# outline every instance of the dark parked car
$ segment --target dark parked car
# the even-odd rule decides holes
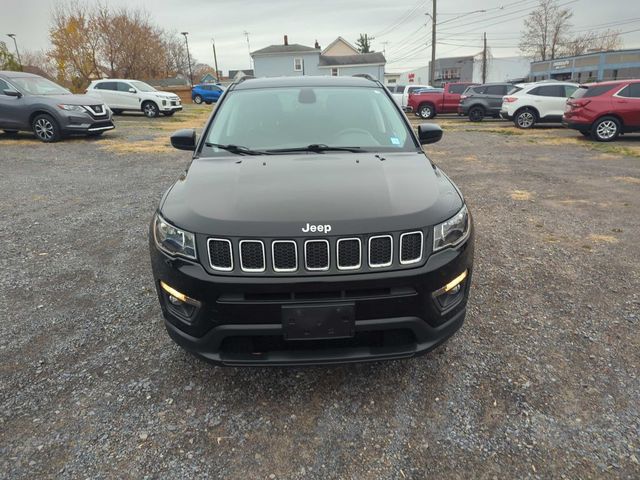
[[[460,102],[458,108],[458,113],[462,115],[468,116],[470,121],[478,122],[483,120],[484,116],[489,116],[499,118],[502,105],[502,97],[508,94],[517,91],[517,87],[509,83],[489,83],[481,85],[468,87],[460,98]]]
[[[33,131],[42,142],[54,142],[69,134],[85,134],[95,136],[115,127],[112,121],[112,112],[99,98],[88,95],[75,95],[53,82],[39,76],[22,72],[0,71],[0,128],[9,134],[21,131]]]
[[[410,357],[434,349],[463,325],[472,272],[473,226],[464,199],[454,184],[425,154],[420,145],[439,141],[443,131],[436,125],[422,124],[415,135],[406,117],[380,82],[364,78],[303,76],[244,80],[229,87],[197,141],[195,130],[181,130],[170,138],[174,147],[195,152],[187,171],[165,193],[150,225],[150,248],[153,276],[168,333],[177,343],[211,361],[228,365],[283,365],[337,363]]]
[[[563,123],[570,128],[576,129],[586,136],[590,136],[596,140],[606,142],[615,140],[620,135],[633,132],[640,132],[640,79],[613,81],[581,85],[567,101],[563,119]]]
[[[203,103],[210,104],[217,101],[223,93],[224,89],[222,86],[214,84],[199,84],[193,86],[191,96],[194,103],[199,104]]]

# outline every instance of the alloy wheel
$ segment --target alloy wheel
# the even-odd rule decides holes
[[[53,138],[55,133],[53,124],[49,120],[45,118],[41,118],[36,121],[34,125],[34,129],[36,136],[40,139],[44,141],[49,141]]]
[[[197,104],[201,104],[203,100],[202,101],[202,97],[200,95],[196,95],[194,98],[194,102]]]
[[[618,127],[614,121],[610,120],[606,120],[599,123],[596,129],[596,133],[599,138],[603,140],[609,140],[613,138],[617,133]]]
[[[425,106],[420,109],[420,116],[425,119],[427,119],[431,118],[431,108],[427,106]]]
[[[149,117],[153,117],[157,116],[157,107],[152,103],[146,103],[144,107],[144,112],[145,116]]]
[[[531,112],[525,111],[518,115],[517,122],[519,127],[524,128],[529,128],[533,125],[535,120],[534,116]]]

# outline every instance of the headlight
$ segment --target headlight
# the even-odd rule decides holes
[[[171,255],[178,255],[195,260],[197,258],[196,253],[195,238],[194,234],[180,229],[168,223],[157,214],[154,220],[154,226],[153,230],[155,242],[158,248]]]
[[[84,112],[85,110],[82,106],[76,105],[58,104],[57,106],[61,109],[67,111]]]
[[[466,206],[463,206],[461,210],[454,216],[448,220],[434,227],[434,235],[433,252],[447,247],[452,246],[460,242],[468,236],[470,225],[468,211]]]

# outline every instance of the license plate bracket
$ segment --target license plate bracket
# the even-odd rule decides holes
[[[355,303],[342,302],[337,303],[318,305],[290,305],[282,306],[282,320],[283,332],[285,340],[317,340],[328,339],[349,338],[355,336]]]

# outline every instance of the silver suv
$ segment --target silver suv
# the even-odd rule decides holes
[[[0,129],[8,133],[15,133],[19,131],[33,131],[37,138],[44,142],[54,142],[60,140],[64,135],[81,134],[96,136],[114,128],[111,111],[98,97],[87,95],[76,95],[55,83],[37,75],[20,72],[0,71]]]

